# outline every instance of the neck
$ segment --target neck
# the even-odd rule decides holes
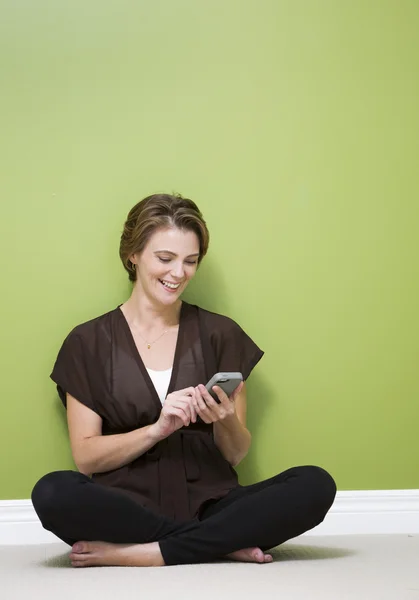
[[[139,289],[137,285],[135,285],[130,297],[121,307],[129,323],[135,325],[141,323],[141,327],[145,329],[150,329],[159,324],[163,327],[170,327],[178,324],[179,322],[182,301],[179,299],[173,304],[166,306],[156,302],[146,296],[143,291]]]

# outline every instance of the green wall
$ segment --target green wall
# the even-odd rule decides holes
[[[254,436],[253,449],[239,469],[245,484],[296,464],[315,463],[332,471],[340,489],[419,488],[418,401],[418,179],[419,3],[415,0],[152,0],[75,0],[71,2],[3,0],[0,22],[1,123],[3,180],[1,206],[1,337],[0,498],[27,498],[36,479],[52,469],[72,468],[64,414],[49,376],[59,345],[72,326],[111,309],[126,298],[130,288],[118,258],[119,235],[128,209],[143,196],[158,191],[177,191],[198,201],[212,233],[210,252],[186,298],[237,319],[267,353],[249,381],[249,424]]]

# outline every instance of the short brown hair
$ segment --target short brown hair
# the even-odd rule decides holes
[[[124,267],[128,273],[130,281],[134,282],[136,278],[136,270],[129,258],[136,253],[141,253],[155,231],[161,228],[175,227],[187,231],[193,231],[198,237],[200,250],[198,264],[201,262],[207,251],[209,242],[209,233],[205,222],[200,211],[194,202],[179,195],[161,194],[155,194],[145,198],[139,202],[129,211],[121,237],[119,254]]]

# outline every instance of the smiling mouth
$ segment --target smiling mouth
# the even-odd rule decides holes
[[[172,290],[170,291],[175,291],[179,288],[180,284],[181,283],[173,284],[174,283],[164,281],[159,279],[160,283],[167,289]]]

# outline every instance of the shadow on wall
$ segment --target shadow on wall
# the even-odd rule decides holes
[[[209,257],[204,260],[195,277],[190,284],[185,295],[185,300],[191,304],[195,304],[212,311],[227,315],[234,319],[234,310],[229,301],[229,296],[231,292],[227,291],[225,280],[225,274],[218,269]],[[279,400],[275,397],[276,390],[268,386],[257,367],[252,374],[247,385],[247,393],[249,400],[247,410],[248,425],[254,441],[260,438],[263,434],[263,424],[268,415],[271,405]],[[242,470],[246,480],[241,482],[246,484],[261,481],[260,462],[252,450],[239,468],[239,475]]]
[[[67,415],[66,410],[57,392],[54,395],[54,411],[56,418],[55,420],[58,424],[59,430],[60,428],[60,433],[68,437]],[[52,384],[55,388],[55,383],[51,381]]]
[[[198,305],[208,310],[223,314],[230,314],[229,307],[229,300],[224,277],[224,273],[218,269],[216,265],[212,262],[210,257],[206,257],[197,272],[195,276],[188,286],[187,290],[184,295],[184,300],[190,303]]]
[[[57,392],[55,392],[53,401],[54,403],[54,414],[55,416],[54,425],[59,431],[59,438],[67,440],[66,453],[67,462],[65,468],[61,462],[55,467],[58,471],[63,468],[74,470],[77,470],[72,454],[69,438],[67,419],[67,412]],[[51,381],[52,384],[55,388],[55,384]]]
[[[252,446],[254,447],[256,442],[264,436],[263,425],[266,421],[270,412],[271,405],[276,404],[278,400],[275,396],[276,391],[267,385],[266,381],[257,369],[251,376],[247,385],[247,394],[248,398],[247,409],[247,419],[248,427],[252,435]],[[257,482],[267,477],[261,473],[261,460],[251,448],[248,455],[238,469],[240,482],[245,485]],[[242,481],[241,473],[245,474],[245,480]],[[280,452],[279,445],[278,446],[278,453]],[[272,476],[276,474],[272,472]]]

